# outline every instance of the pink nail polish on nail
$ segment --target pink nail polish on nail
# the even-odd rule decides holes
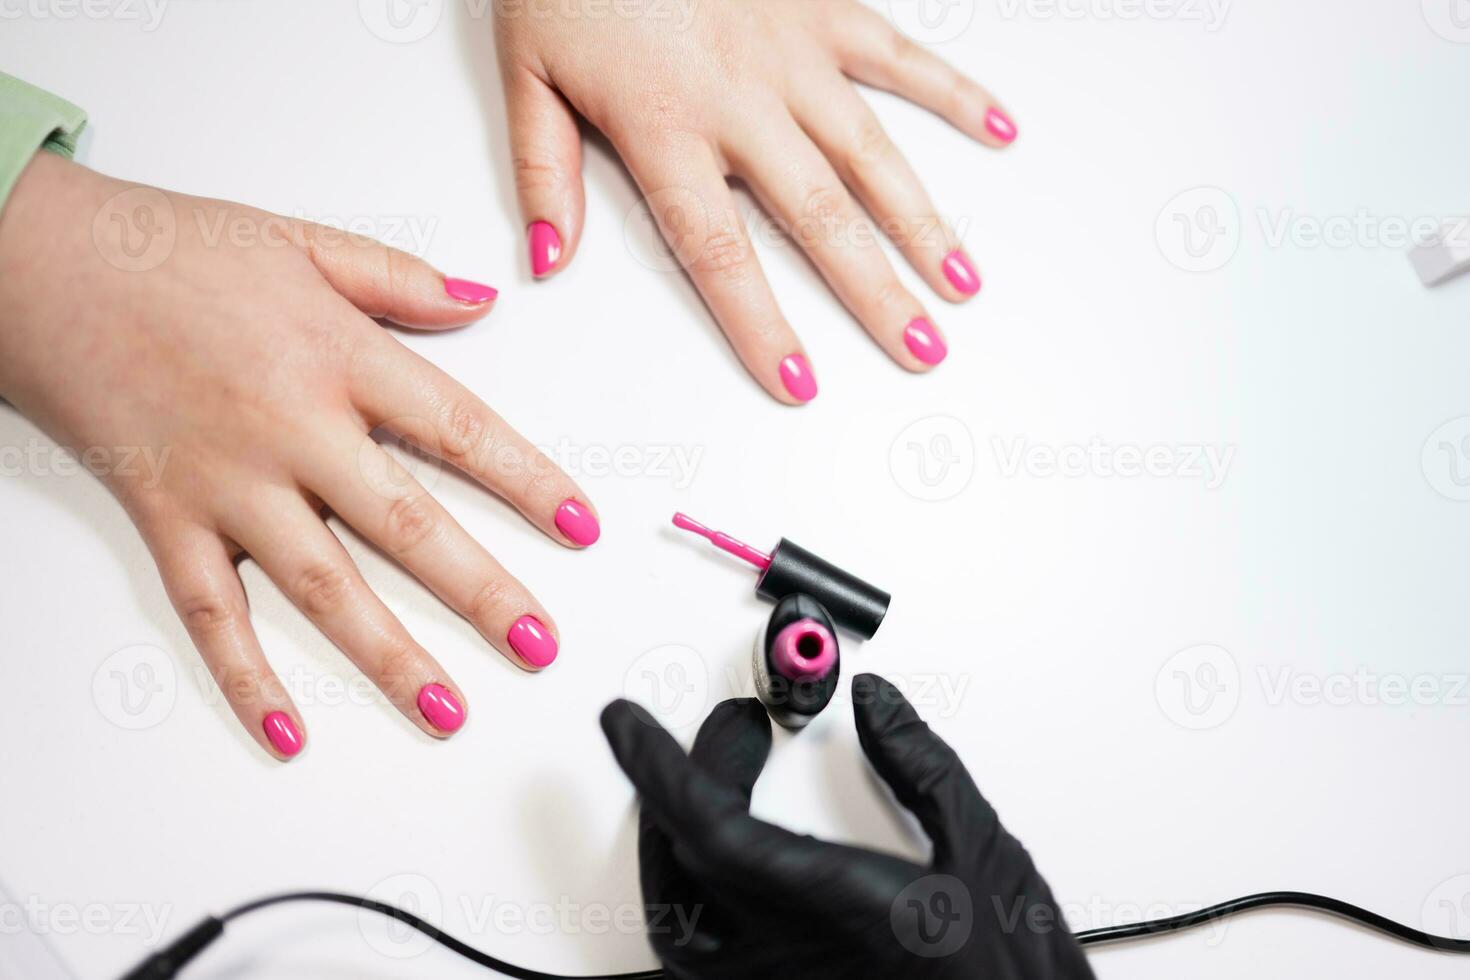
[[[462,302],[472,304],[479,304],[493,300],[498,296],[498,292],[495,288],[469,280],[449,277],[444,280],[445,291],[451,297]]]
[[[536,221],[528,227],[528,238],[530,258],[533,276],[541,277],[551,272],[560,258],[562,245],[559,235],[552,225],[544,221]]]
[[[290,716],[280,711],[275,711],[268,714],[263,721],[263,728],[269,742],[278,753],[289,758],[298,754],[305,745],[300,733]]]
[[[600,524],[589,509],[576,500],[569,498],[561,503],[555,515],[555,525],[574,544],[585,547],[594,543],[600,538]]]
[[[960,248],[950,252],[943,262],[943,270],[946,277],[956,289],[967,296],[977,294],[981,287],[981,281],[977,271],[968,256]]]
[[[439,683],[430,683],[421,688],[417,698],[417,705],[422,715],[435,729],[447,734],[455,733],[464,723],[465,713],[461,703],[449,689]]]
[[[508,632],[507,640],[514,651],[527,663],[538,668],[546,667],[554,661],[558,653],[558,645],[555,638],[543,623],[531,616],[525,615],[516,621]]]
[[[905,329],[904,337],[906,345],[912,354],[920,361],[928,365],[936,365],[943,361],[947,355],[947,345],[938,332],[926,318],[919,317],[911,321]]]
[[[803,403],[808,402],[817,396],[818,388],[811,366],[806,357],[801,354],[792,354],[781,360],[779,372],[782,382],[792,397]]]
[[[1011,143],[1017,138],[1018,132],[1016,125],[1010,117],[998,108],[991,107],[986,111],[985,126],[988,132],[997,139],[1005,143]]]

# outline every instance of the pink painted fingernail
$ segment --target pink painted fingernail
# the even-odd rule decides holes
[[[981,287],[981,280],[972,262],[962,249],[955,249],[943,260],[943,270],[950,283],[959,291],[968,296],[978,293]]]
[[[472,304],[480,304],[493,300],[498,296],[498,292],[495,288],[469,280],[449,277],[444,280],[445,291],[451,297],[462,302]]]
[[[304,741],[292,718],[282,711],[273,711],[263,719],[263,728],[269,742],[280,754],[289,758],[298,754],[304,746]]]
[[[455,733],[465,722],[465,712],[460,702],[449,689],[439,683],[430,683],[421,688],[417,698],[417,706],[424,717],[435,729],[447,734]]]
[[[575,499],[569,498],[561,503],[555,515],[555,525],[574,544],[585,547],[594,543],[600,538],[600,524],[590,510]]]
[[[936,365],[943,361],[947,355],[947,345],[936,329],[926,318],[920,317],[911,321],[905,329],[904,338],[907,347],[916,358],[927,365]]]
[[[992,107],[987,110],[985,121],[985,126],[988,132],[997,139],[1005,143],[1011,143],[1017,138],[1018,132],[1016,125],[1008,115],[998,108]]]
[[[507,638],[512,649],[527,663],[538,668],[546,667],[554,661],[558,652],[558,644],[551,632],[537,619],[528,615],[519,618],[509,630]]]
[[[811,366],[806,357],[801,354],[792,354],[783,359],[780,364],[780,377],[785,387],[792,397],[803,403],[808,402],[817,396],[818,388]]]
[[[531,266],[534,277],[542,277],[552,271],[560,257],[562,244],[556,229],[550,224],[544,221],[536,221],[528,227],[528,238]]]

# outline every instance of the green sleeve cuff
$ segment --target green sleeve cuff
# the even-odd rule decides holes
[[[0,207],[4,204],[15,183],[38,149],[44,149],[69,158],[74,153],[78,136],[86,122],[85,112],[77,106],[6,74],[0,72]]]

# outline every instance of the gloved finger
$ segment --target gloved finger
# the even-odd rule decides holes
[[[935,864],[942,866],[988,852],[1007,834],[990,804],[985,800],[953,748],[936,736],[898,689],[876,674],[861,674],[854,679],[852,691],[857,731],[865,754],[901,804],[914,813],[935,846]]]
[[[888,910],[896,896],[923,871],[898,858],[802,837],[749,816],[741,789],[720,781],[694,763],[671,736],[642,708],[620,699],[603,711],[602,726],[619,764],[641,794],[644,806],[675,843],[685,866],[696,876],[713,879],[749,898],[816,917],[840,927],[870,920],[876,910]],[[822,896],[813,906],[812,895]]]
[[[738,790],[748,806],[756,782],[769,756],[772,744],[772,732],[768,714],[764,706],[755,698],[728,700],[716,706],[701,727],[690,752],[690,759],[711,776]]]

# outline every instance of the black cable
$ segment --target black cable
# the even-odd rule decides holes
[[[408,925],[444,947],[477,964],[518,980],[658,980],[664,976],[661,970],[571,978],[518,967],[481,952],[405,910],[372,899],[331,892],[295,892],[268,897],[242,905],[219,918],[209,917],[173,944],[143,962],[122,980],[171,980],[195,956],[221,935],[227,923],[259,909],[297,901],[318,901],[340,904],[372,911]],[[1327,913],[1359,924],[1405,942],[1434,951],[1463,954],[1470,953],[1470,940],[1434,936],[1343,901],[1303,892],[1277,891],[1241,897],[1190,913],[1128,925],[1104,927],[1078,933],[1075,938],[1085,946],[1150,937],[1189,929],[1245,912],[1270,907],[1295,907]]]

